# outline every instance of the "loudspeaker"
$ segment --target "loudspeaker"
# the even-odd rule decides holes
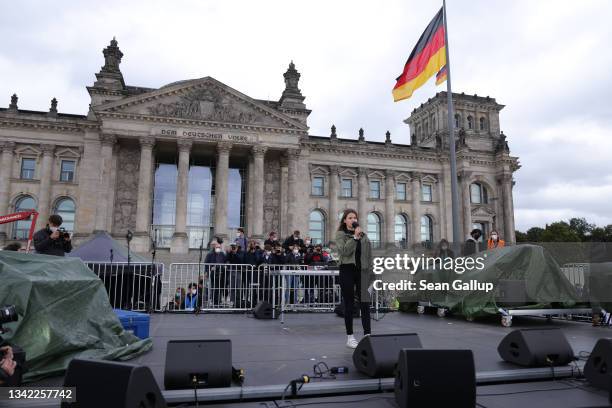
[[[498,346],[498,353],[503,360],[522,366],[529,367],[562,366],[568,364],[575,359],[572,348],[561,330],[557,328],[548,328],[546,329],[525,329],[515,330],[504,337]]]
[[[371,377],[377,378],[394,376],[400,350],[406,348],[421,348],[422,346],[417,333],[407,333],[405,334],[397,334],[375,335],[366,336],[360,341],[353,354],[353,362],[356,369],[361,372]]]
[[[253,310],[253,314],[256,319],[272,319],[273,317],[273,309],[272,305],[268,302],[264,301],[259,301]]]
[[[474,407],[476,403],[476,381],[473,355],[471,350],[438,350],[404,349],[399,352],[398,368],[394,387],[396,402],[400,408],[417,408],[421,407],[432,408],[451,407],[455,408]]]
[[[166,390],[179,389],[219,387],[227,387],[231,386],[232,370],[232,351],[231,340],[183,340],[169,341],[167,345],[164,379],[164,385]]]
[[[586,379],[595,387],[603,389],[609,389],[612,379],[612,338],[602,338],[597,341],[584,367],[584,374]]]
[[[141,407],[146,408],[167,408],[166,402],[153,376],[149,367],[108,361],[96,360],[73,359],[69,364],[64,381],[64,387],[77,387],[76,402],[62,402],[61,408],[106,408],[110,407],[123,408]]]

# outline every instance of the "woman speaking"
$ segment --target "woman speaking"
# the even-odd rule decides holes
[[[372,270],[372,250],[370,241],[359,225],[357,212],[352,209],[346,209],[343,213],[336,235],[336,241],[339,257],[340,269],[339,278],[344,307],[344,315],[347,338],[347,347],[356,348],[358,343],[353,334],[353,314],[356,296],[360,304],[362,325],[366,336],[371,333],[370,310],[370,297],[368,289],[374,278]]]

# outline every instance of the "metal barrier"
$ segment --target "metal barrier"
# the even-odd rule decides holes
[[[102,281],[106,289],[112,307],[125,310],[140,311],[144,312],[161,311],[160,297],[162,286],[164,268],[164,264],[138,263],[130,263],[130,264],[119,262],[114,263],[94,262],[84,262]]]
[[[193,311],[197,308],[203,311],[246,311],[251,309],[260,301],[267,301],[282,312],[288,311],[331,311],[341,302],[341,292],[338,280],[339,270],[310,269],[305,265],[277,265],[263,264],[258,267],[246,264],[223,264],[173,263],[163,283],[161,301],[164,311]],[[376,291],[372,301],[372,307],[378,312],[379,308],[390,307],[394,299]],[[190,294],[193,289],[196,294]]]

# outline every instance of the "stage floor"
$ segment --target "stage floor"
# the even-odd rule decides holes
[[[314,365],[322,360],[329,366],[349,366],[349,374],[337,376],[337,381],[368,378],[354,370],[352,359],[352,349],[345,347],[344,320],[331,313],[286,313],[284,325],[278,320],[258,320],[247,314],[151,314],[150,334],[154,343],[153,350],[129,363],[149,366],[162,390],[167,342],[171,340],[204,339],[231,339],[234,366],[244,368],[246,372],[245,385],[251,386],[284,384],[302,374],[312,374]],[[576,355],[582,351],[591,351],[598,338],[612,337],[611,327],[593,327],[587,323],[558,320],[547,321],[542,318],[514,317],[512,329],[500,326],[499,317],[485,321],[468,322],[459,317],[440,318],[434,315],[419,315],[394,312],[386,315],[381,320],[372,322],[373,334],[417,332],[424,348],[457,349],[464,348],[473,350],[477,372],[492,371],[518,368],[501,360],[497,352],[498,343],[510,331],[520,328],[536,328],[559,327],[564,332]],[[54,377],[29,385],[62,385],[63,377]],[[358,340],[362,337],[361,322],[357,317],[354,321],[355,333]]]

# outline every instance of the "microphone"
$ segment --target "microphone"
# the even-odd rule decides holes
[[[128,230],[126,235],[126,239],[128,243],[132,240],[133,236],[133,233],[129,230]]]
[[[360,226],[358,222],[356,221],[355,221],[352,223],[352,227],[355,229]],[[364,232],[363,231],[360,233],[360,237],[363,237],[364,236]]]

